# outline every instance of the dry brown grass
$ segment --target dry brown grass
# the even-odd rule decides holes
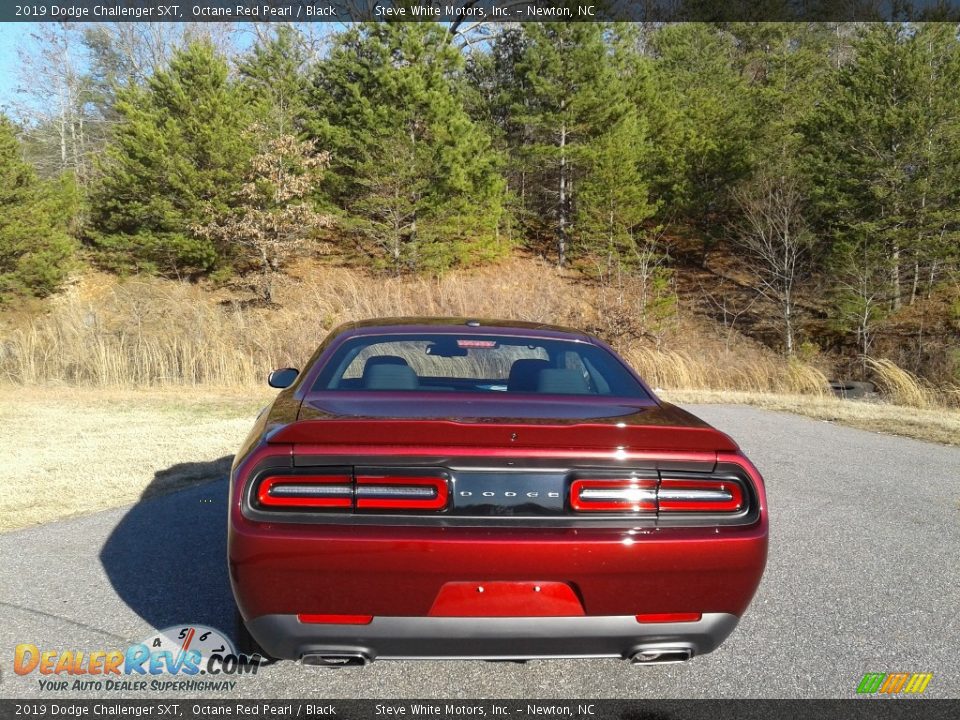
[[[631,316],[630,307],[613,308],[602,290],[577,283],[551,265],[533,260],[516,260],[497,267],[451,273],[441,279],[378,277],[348,269],[305,263],[277,289],[278,305],[267,309],[238,303],[236,293],[215,292],[191,284],[151,279],[121,281],[93,273],[53,301],[48,312],[19,322],[0,333],[0,381],[25,386],[162,387],[180,385],[242,387],[259,386],[270,369],[287,365],[302,366],[326,332],[339,323],[363,318],[413,315],[489,317],[551,323],[591,329],[611,341],[656,386],[670,388],[732,389],[749,391],[823,393],[826,379],[819,369],[796,362],[788,363],[772,352],[743,338],[731,347],[689,321],[673,323],[653,340],[645,336],[642,324],[625,333],[622,321]]]
[[[938,403],[935,391],[922,380],[909,372],[899,367],[889,359],[875,358],[866,358],[866,364],[872,371],[878,386],[890,400],[896,404],[917,408],[927,408]]]
[[[960,445],[960,411],[943,408],[917,408],[885,403],[843,400],[827,395],[816,397],[780,394],[727,391],[677,391],[663,392],[663,398],[676,403],[717,403],[750,405],[766,409],[789,412],[871,431],[902,436],[949,445]]]
[[[785,362],[781,359],[755,352],[749,354],[711,349],[695,357],[684,351],[657,350],[641,346],[631,346],[624,352],[625,357],[653,386],[661,388],[713,390],[730,389],[748,392],[765,392],[822,395],[828,390],[828,378],[815,367],[798,362]]]
[[[49,313],[8,330],[0,341],[0,379],[23,385],[58,383],[75,385],[143,387],[174,385],[248,386],[260,383],[270,369],[285,365],[301,366],[330,328],[345,321],[374,317],[409,315],[478,315],[544,321],[577,316],[578,300],[552,267],[541,266],[531,275],[490,270],[451,275],[439,280],[372,277],[342,268],[323,267],[322,276],[286,283],[279,289],[279,306],[260,309],[210,293],[195,285],[152,279],[110,283],[91,294],[82,284],[56,298]]]
[[[257,410],[269,397],[264,393],[153,391],[15,388],[0,389],[0,532],[133,502],[147,492],[155,494],[227,473],[230,459],[251,427]]]

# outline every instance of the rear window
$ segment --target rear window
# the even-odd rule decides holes
[[[647,399],[649,395],[617,358],[602,348],[583,342],[497,336],[427,334],[356,337],[341,345],[324,366],[313,387],[313,391],[415,391],[565,395],[590,395]]]

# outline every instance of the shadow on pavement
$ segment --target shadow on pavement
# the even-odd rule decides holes
[[[138,503],[131,508],[115,528],[100,551],[100,560],[117,595],[155,629],[186,623],[205,624],[233,636],[234,607],[226,565],[227,474],[232,457],[226,456],[215,461],[179,464],[157,472]],[[174,492],[168,492],[172,478],[198,480],[202,483]]]

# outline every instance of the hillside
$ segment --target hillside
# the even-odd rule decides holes
[[[792,361],[765,344],[777,335],[768,309],[726,264],[720,250],[709,257],[705,268],[677,251],[666,287],[658,287],[635,276],[604,282],[530,256],[516,255],[495,265],[452,271],[438,279],[419,276],[388,276],[352,266],[336,255],[317,255],[296,260],[277,281],[273,304],[264,305],[240,278],[225,284],[175,281],[149,277],[122,278],[88,269],[74,276],[62,294],[2,313],[1,374],[8,383],[143,387],[173,385],[249,386],[259,384],[272,367],[302,366],[327,331],[343,321],[380,316],[427,315],[495,317],[561,324],[586,329],[613,343],[656,388],[814,394],[828,393],[827,381],[851,362],[841,348],[822,351],[807,340]],[[919,404],[956,401],[955,393],[921,393]],[[811,299],[803,328],[822,322]],[[885,390],[896,391],[885,376],[870,375]],[[897,328],[910,333],[908,318],[899,317]]]

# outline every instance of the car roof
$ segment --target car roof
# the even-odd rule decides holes
[[[343,324],[332,331],[338,335],[374,335],[400,333],[453,333],[465,335],[506,335],[526,337],[551,338],[584,341],[595,343],[596,339],[583,331],[556,325],[520,321],[462,317],[392,317],[370,319]]]

